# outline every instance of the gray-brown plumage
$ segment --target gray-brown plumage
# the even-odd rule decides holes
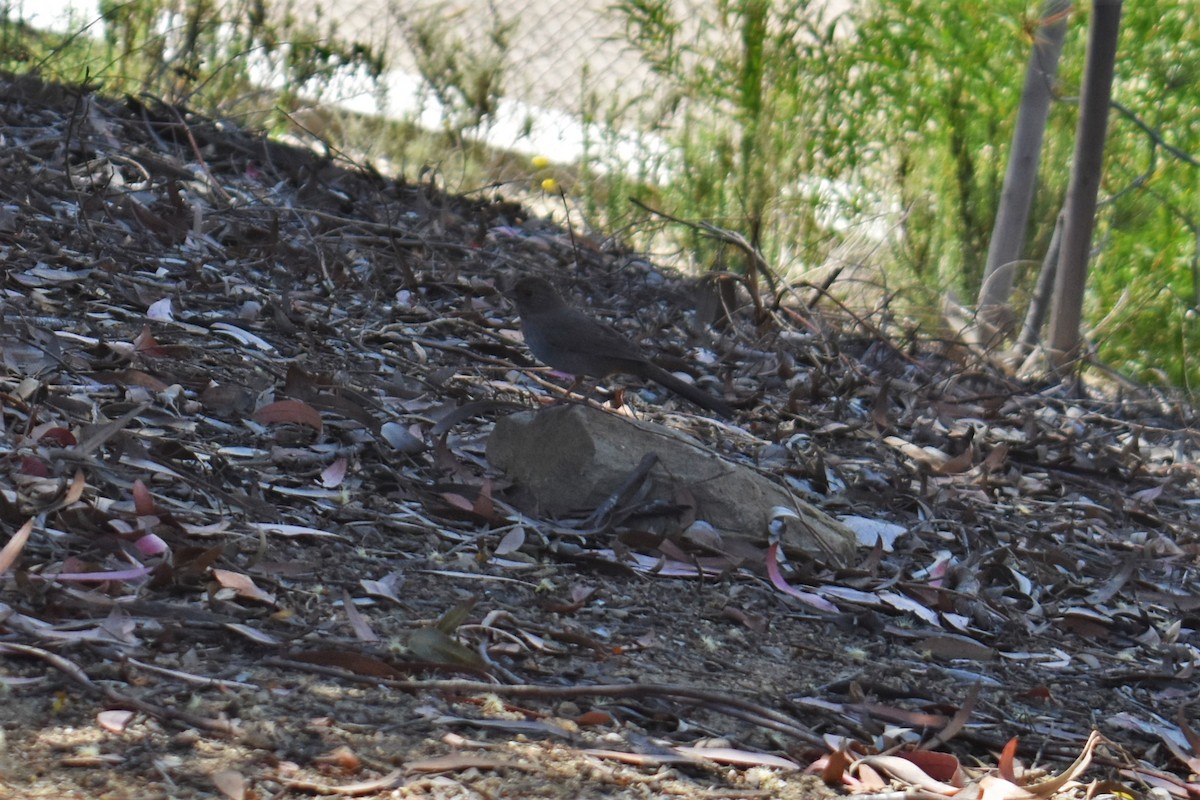
[[[732,408],[724,401],[711,395],[651,362],[636,345],[612,329],[569,306],[547,281],[534,277],[524,277],[517,282],[511,293],[521,319],[521,327],[526,344],[539,360],[557,370],[579,376],[603,378],[616,373],[628,374],[655,382],[701,407],[726,417],[732,417]]]

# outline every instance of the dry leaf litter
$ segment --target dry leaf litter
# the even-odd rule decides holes
[[[725,329],[707,334],[687,313],[697,297],[690,285],[603,238],[557,228],[494,194],[454,198],[311,150],[278,144],[173,107],[114,100],[22,79],[0,90],[0,241],[6,285],[0,334],[4,469],[0,485],[0,677],[7,709],[0,732],[0,797],[524,796],[528,797],[951,795],[1197,794],[1197,438],[1192,411],[1147,388],[1118,383],[1097,400],[1010,379],[967,350],[897,326],[885,309],[855,317],[805,286],[782,292],[756,316],[743,293]],[[736,547],[688,517],[687,487],[680,487],[676,526],[650,532],[633,513],[548,520],[516,510],[483,452],[495,418],[552,401],[564,385],[528,359],[504,287],[524,273],[549,277],[579,304],[646,342],[669,368],[693,363],[693,375],[736,401],[738,418],[723,424],[648,386],[624,390],[636,414],[684,430],[717,453],[762,472],[856,530],[861,545],[850,567],[780,555],[770,541]]]

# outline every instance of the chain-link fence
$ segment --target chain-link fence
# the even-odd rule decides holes
[[[393,117],[419,118],[424,126],[439,123],[455,130],[472,130],[496,147],[544,153],[559,162],[579,158],[584,120],[633,126],[639,108],[655,96],[653,75],[625,40],[624,22],[608,0],[522,0],[518,3],[498,3],[493,0],[368,0],[353,5],[336,18],[340,38],[366,43],[384,53],[389,67],[383,98],[375,98],[377,111]],[[312,0],[302,0],[289,10],[306,16],[330,15],[330,10]],[[355,107],[367,111],[369,106],[359,102]]]
[[[556,160],[570,161],[579,156],[580,124],[586,119],[632,125],[639,100],[654,96],[652,75],[625,39],[624,21],[608,0],[523,0],[509,3],[485,0],[265,0],[265,12],[280,22],[279,30],[293,31],[306,26],[323,35],[330,30],[343,43],[363,43],[384,57],[388,72],[379,85],[356,79],[336,81],[322,101],[353,108],[475,133],[498,147],[543,152]],[[93,36],[104,35],[106,10],[102,0],[47,0],[43,3],[6,2],[5,18],[68,34],[84,31]],[[184,19],[197,0],[163,0],[161,13]],[[288,76],[262,75],[264,84],[281,84]]]

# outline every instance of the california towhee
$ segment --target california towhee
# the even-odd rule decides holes
[[[521,319],[521,327],[526,344],[537,358],[554,369],[580,376],[603,378],[615,373],[629,374],[655,382],[698,405],[725,417],[732,417],[732,408],[725,402],[684,381],[650,361],[636,345],[615,331],[569,306],[549,283],[537,277],[523,277],[516,283],[511,293]]]

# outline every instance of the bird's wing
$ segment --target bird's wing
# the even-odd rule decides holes
[[[640,349],[628,339],[609,327],[571,308],[569,316],[565,314],[551,326],[545,326],[543,331],[547,342],[557,347],[592,356],[605,358],[611,361],[643,362],[647,359]]]

